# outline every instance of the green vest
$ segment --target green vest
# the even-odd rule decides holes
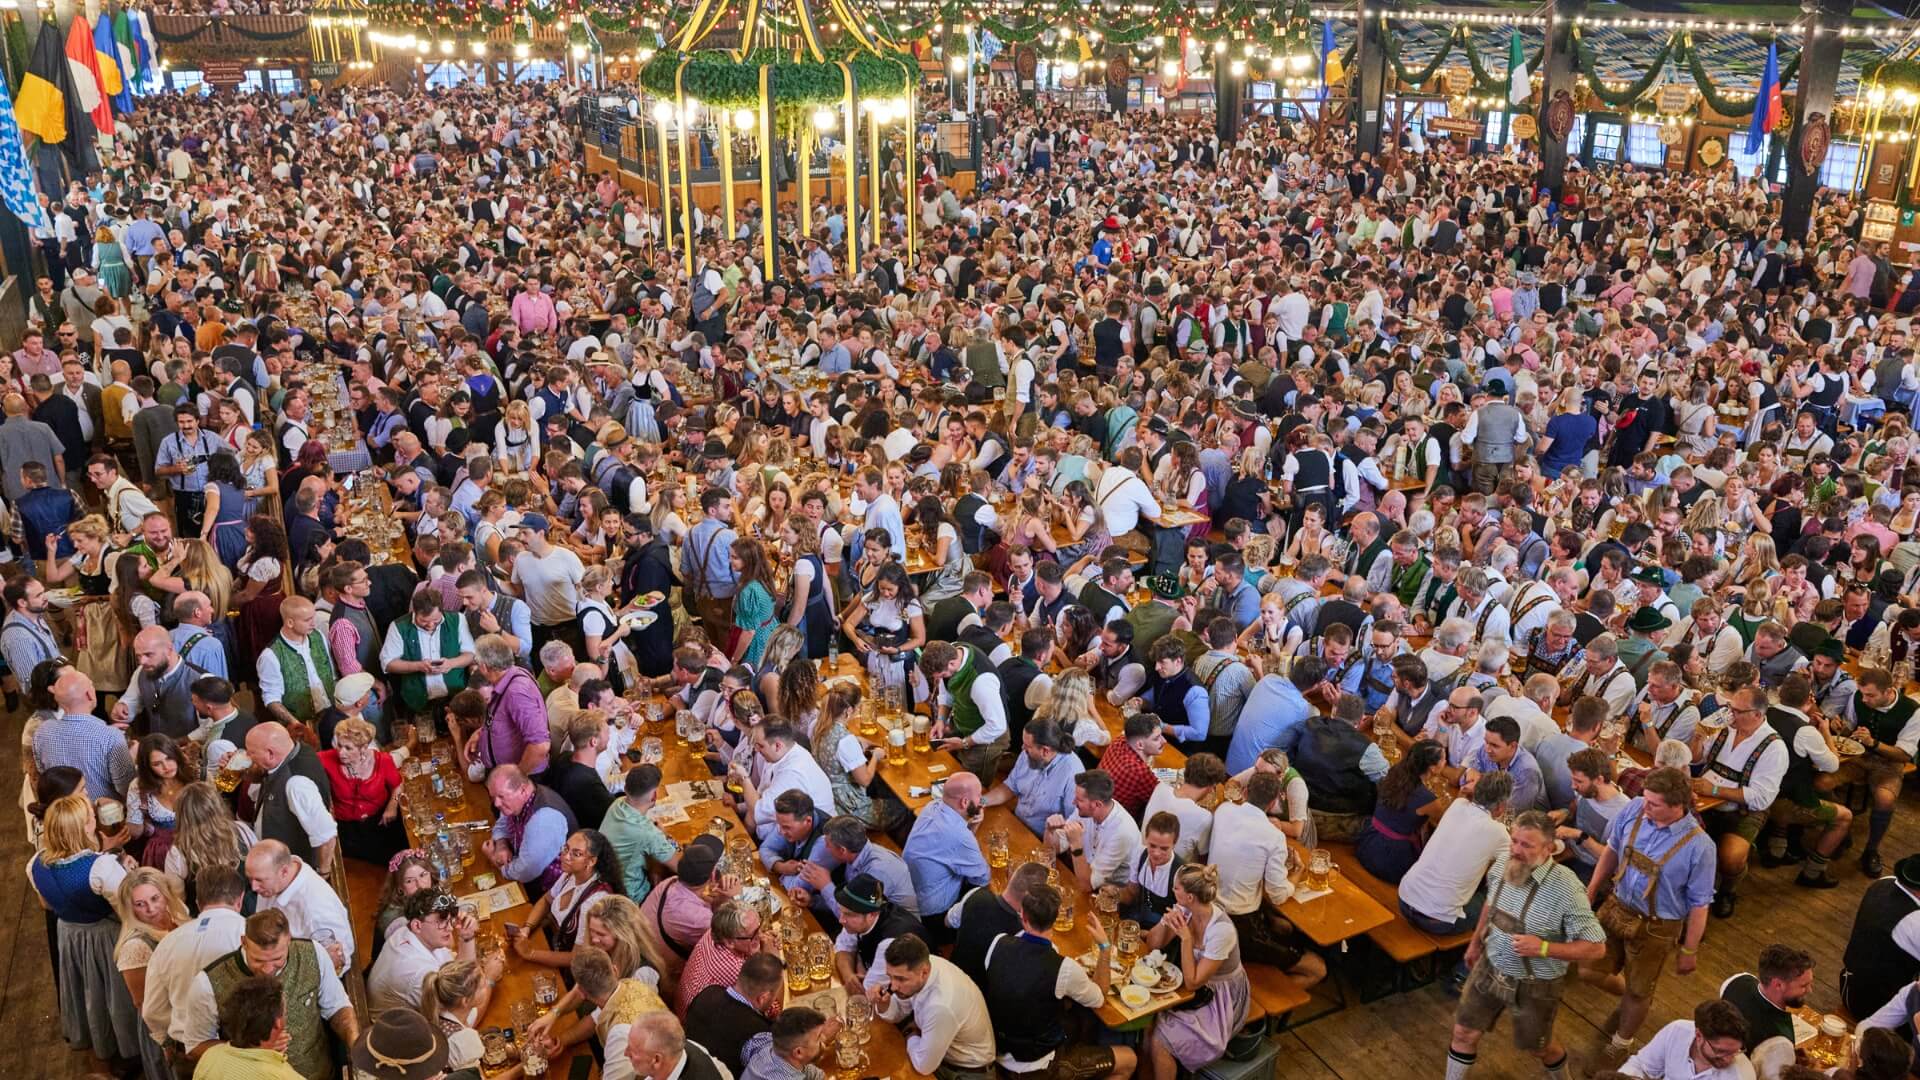
[[[281,703],[295,718],[308,723],[313,722],[319,712],[308,679],[307,662],[297,654],[282,634],[275,637],[269,649],[279,662],[284,686]],[[319,672],[327,701],[332,702],[337,675],[324,640],[317,631],[311,631],[306,638],[306,644],[314,669]]]
[[[318,949],[307,939],[294,938],[278,980],[282,988],[288,1044],[286,1055],[289,1064],[308,1080],[323,1080],[333,1075],[328,1033],[319,1006],[320,972],[318,966]],[[253,974],[246,968],[242,950],[236,950],[216,960],[204,969],[210,981],[215,1001],[223,1000],[236,985]]]
[[[1135,632],[1133,647],[1137,655],[1145,657],[1153,644],[1170,631],[1178,613],[1165,603],[1151,601],[1131,609],[1123,620],[1133,626]]]
[[[969,737],[983,725],[984,718],[970,695],[971,688],[985,667],[985,658],[974,646],[960,641],[956,646],[962,651],[963,661],[959,670],[947,679],[945,685],[951,700],[949,725],[957,736]]]
[[[426,711],[429,700],[425,673],[404,673],[395,680],[400,698],[410,711],[417,714]],[[418,627],[410,616],[401,620],[397,624],[403,646],[401,660],[416,661],[423,658]],[[459,625],[453,617],[443,616],[439,632],[439,655],[444,656],[459,656]],[[442,676],[449,695],[462,691],[467,685],[467,671],[464,667],[445,671]]]
[[[974,383],[990,388],[1006,386],[1006,375],[1000,368],[997,348],[992,340],[978,340],[968,345],[964,354],[964,360]]]
[[[1426,556],[1422,553],[1414,563],[1404,568],[1396,567],[1392,571],[1390,577],[1390,591],[1395,594],[1404,606],[1411,607],[1421,585],[1427,577],[1430,567]]]

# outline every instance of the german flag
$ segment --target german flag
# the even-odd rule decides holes
[[[68,87],[71,82],[62,41],[51,20],[43,21],[16,100],[16,116],[22,130],[49,145],[64,143],[68,136]]]

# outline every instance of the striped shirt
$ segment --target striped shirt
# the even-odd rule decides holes
[[[1562,960],[1520,956],[1513,944],[1513,936],[1496,924],[1493,914],[1497,910],[1519,921],[1524,907],[1523,931],[1553,943],[1580,941],[1605,943],[1605,933],[1592,912],[1584,885],[1570,868],[1549,860],[1533,870],[1527,882],[1516,885],[1503,879],[1510,855],[1504,850],[1497,855],[1487,875],[1488,895],[1485,948],[1490,963],[1503,975],[1514,978],[1557,979],[1565,974],[1569,965]],[[1528,894],[1536,882],[1531,905],[1527,903]]]

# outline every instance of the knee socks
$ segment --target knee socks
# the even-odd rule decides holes
[[[1446,1073],[1445,1080],[1465,1080],[1477,1057],[1476,1053],[1464,1052],[1450,1048],[1447,1056]]]
[[[1869,823],[1869,834],[1865,850],[1876,852],[1879,850],[1879,846],[1890,826],[1893,815],[1893,809],[1882,810],[1876,809],[1870,812]]]

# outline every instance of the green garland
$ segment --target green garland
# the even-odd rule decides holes
[[[1887,88],[1894,89],[1920,90],[1920,60],[1908,59],[1883,59],[1865,65],[1862,70],[1863,79],[1874,79]]]
[[[1456,28],[1445,40],[1424,69],[1414,74],[1401,62],[1399,39],[1391,33],[1383,33],[1384,53],[1397,79],[1414,90],[1419,90],[1438,73],[1460,39],[1460,31]]]
[[[678,80],[686,95],[712,107],[727,109],[756,108],[760,103],[760,68],[773,68],[773,100],[777,108],[809,109],[840,104],[844,95],[844,76],[836,61],[794,60],[789,52],[759,48],[737,61],[722,50],[699,50],[689,54],[670,49],[658,51],[640,71],[640,84],[652,97],[670,101],[676,99],[676,76],[685,60],[685,70]],[[917,79],[918,63],[905,53],[884,55],[834,50],[850,65],[859,97],[896,98],[906,95],[910,71]]]
[[[1617,108],[1629,106],[1643,97],[1658,84],[1669,59],[1680,45],[1681,35],[1677,32],[1669,36],[1647,71],[1623,91],[1610,90],[1599,72],[1595,53],[1585,42],[1584,37],[1576,26],[1572,36],[1575,69],[1585,75],[1590,93],[1604,104]]]
[[[1751,118],[1757,99],[1750,96],[1745,102],[1735,103],[1724,97],[1713,83],[1691,34],[1684,34],[1680,47],[1689,71],[1707,106],[1714,112],[1731,119]],[[1794,57],[1781,65],[1778,84],[1783,88],[1795,80],[1802,54],[1796,53]]]

